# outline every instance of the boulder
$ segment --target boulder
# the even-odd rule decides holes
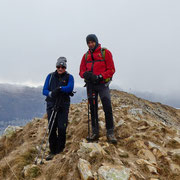
[[[81,179],[84,180],[94,180],[91,170],[91,166],[89,162],[85,160],[80,158],[78,164],[78,169],[80,173]]]
[[[106,153],[102,147],[97,143],[92,143],[80,142],[80,148],[77,152],[79,156],[82,156],[83,153],[84,155],[88,153],[90,157],[94,157],[96,155],[105,155]]]
[[[11,126],[9,125],[4,131],[3,135],[7,137],[11,137],[15,131],[20,130],[24,129],[23,128],[18,126]]]
[[[128,180],[130,177],[130,169],[128,168],[126,168],[122,166],[118,166],[104,165],[105,166],[101,166],[98,170],[99,180]]]

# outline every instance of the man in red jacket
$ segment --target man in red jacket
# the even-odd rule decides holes
[[[112,55],[110,51],[101,47],[95,34],[91,34],[86,37],[87,44],[89,48],[88,52],[84,54],[84,55],[81,61],[79,74],[83,79],[84,77],[87,87],[87,89],[88,99],[90,103],[91,116],[92,130],[92,135],[87,138],[91,141],[93,141],[98,140],[99,136],[98,114],[98,94],[99,94],[103,107],[103,109],[105,113],[105,117],[107,134],[107,138],[109,142],[113,143],[117,143],[117,141],[114,135],[114,127],[112,110],[110,94],[109,89],[109,84],[112,77],[115,72],[114,61],[113,63]],[[93,93],[94,95],[95,102],[94,103],[93,97]]]

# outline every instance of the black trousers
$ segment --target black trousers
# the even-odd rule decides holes
[[[97,134],[99,133],[98,116],[98,96],[99,94],[102,104],[105,115],[105,118],[107,134],[112,134],[114,130],[113,116],[111,102],[109,86],[104,84],[96,84],[98,85],[87,84],[87,88],[88,98],[90,105],[91,117],[92,129],[93,133]],[[95,99],[92,97],[95,96]]]
[[[50,152],[53,154],[60,153],[65,148],[66,140],[66,131],[68,123],[69,103],[60,108],[58,112],[52,129],[49,139],[49,144]],[[52,109],[47,108],[48,120],[49,123],[51,115],[52,113]],[[50,123],[49,129],[49,131],[52,125],[53,119],[53,118],[52,119]]]

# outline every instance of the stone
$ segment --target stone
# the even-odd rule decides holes
[[[120,105],[122,106],[118,107],[119,109],[128,108],[130,106],[126,105]]]
[[[176,137],[172,139],[177,142],[179,145],[180,143],[180,138],[179,137]]]
[[[4,131],[3,135],[7,137],[11,137],[15,131],[20,130],[24,129],[23,128],[18,126],[11,126],[9,125]]]
[[[172,150],[168,152],[168,155],[170,155],[172,160],[178,164],[179,166],[180,164],[180,149],[174,149],[176,150]]]
[[[139,108],[132,108],[134,109],[130,109],[128,112],[133,115],[138,115],[138,114],[142,115],[143,114],[143,110]]]
[[[170,163],[170,168],[174,175],[175,174],[180,174],[180,166],[176,164],[172,163]]]
[[[156,158],[164,157],[162,156],[167,156],[167,154],[166,150],[152,142],[148,141],[148,147],[151,151],[152,149],[153,154],[157,157]]]
[[[156,164],[156,159],[152,152],[151,151],[146,149],[143,149],[139,151],[138,152],[137,154],[140,158],[145,159],[154,164]]]
[[[168,155],[175,156],[175,155],[180,156],[180,149],[173,149],[175,150],[168,151]]]
[[[180,148],[180,138],[178,137],[170,138],[172,137],[167,137],[168,141],[167,140],[166,144],[167,147],[176,148]]]
[[[116,127],[118,127],[124,124],[124,120],[121,119],[121,121],[120,119],[116,125]]]
[[[153,152],[153,154],[157,157],[155,158],[160,158],[166,156],[167,156],[167,152],[162,148],[160,147],[156,149],[155,147],[152,152]]]
[[[153,165],[148,161],[143,159],[140,159],[136,160],[136,163],[139,165],[143,165],[147,164],[148,165]]]
[[[158,173],[156,167],[149,165],[147,165],[147,167],[150,173],[155,174],[157,175]]]
[[[154,143],[150,141],[148,141],[148,148],[151,149],[155,148],[159,148],[161,146],[159,146]]]
[[[144,141],[140,140],[138,140],[134,142],[134,144],[135,148],[140,149],[147,149],[149,148],[145,145]]]
[[[128,158],[129,157],[128,153],[119,148],[118,149],[119,153],[118,153],[120,157]]]
[[[89,162],[85,160],[80,158],[78,164],[78,169],[80,173],[81,179],[84,180],[94,180],[91,169],[91,166]]]
[[[96,155],[105,155],[106,153],[102,147],[97,143],[92,143],[80,142],[80,148],[77,152],[77,153],[80,157],[82,154],[86,154],[88,153],[90,157],[92,157]]]
[[[114,157],[113,160],[114,160],[114,164],[121,165],[123,165],[123,162],[118,158]]]
[[[136,180],[135,176],[131,175],[132,176],[128,179],[131,180]]]
[[[143,159],[139,159],[135,162],[139,165],[145,165],[148,169],[150,173],[154,174],[158,174],[156,167],[151,163],[148,161]]]
[[[149,128],[148,126],[141,126],[136,129],[138,130],[145,130]]]
[[[125,166],[119,166],[115,167],[117,166],[103,165],[105,166],[101,166],[98,170],[99,180],[128,180],[130,177],[130,169],[128,168],[123,167]]]
[[[105,129],[105,123],[103,121],[99,121],[99,126],[101,129]]]

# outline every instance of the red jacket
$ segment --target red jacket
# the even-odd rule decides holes
[[[82,58],[80,66],[80,70],[79,74],[83,79],[83,76],[84,72],[92,70],[93,74],[97,75],[101,74],[102,75],[104,79],[111,78],[115,72],[115,69],[113,60],[112,55],[110,51],[106,49],[105,52],[105,62],[103,59],[101,52],[101,46],[99,43],[99,45],[95,50],[93,53],[94,61],[93,61],[91,56],[91,52],[89,50],[87,57],[87,61],[85,58],[86,54],[84,54],[83,58]]]

